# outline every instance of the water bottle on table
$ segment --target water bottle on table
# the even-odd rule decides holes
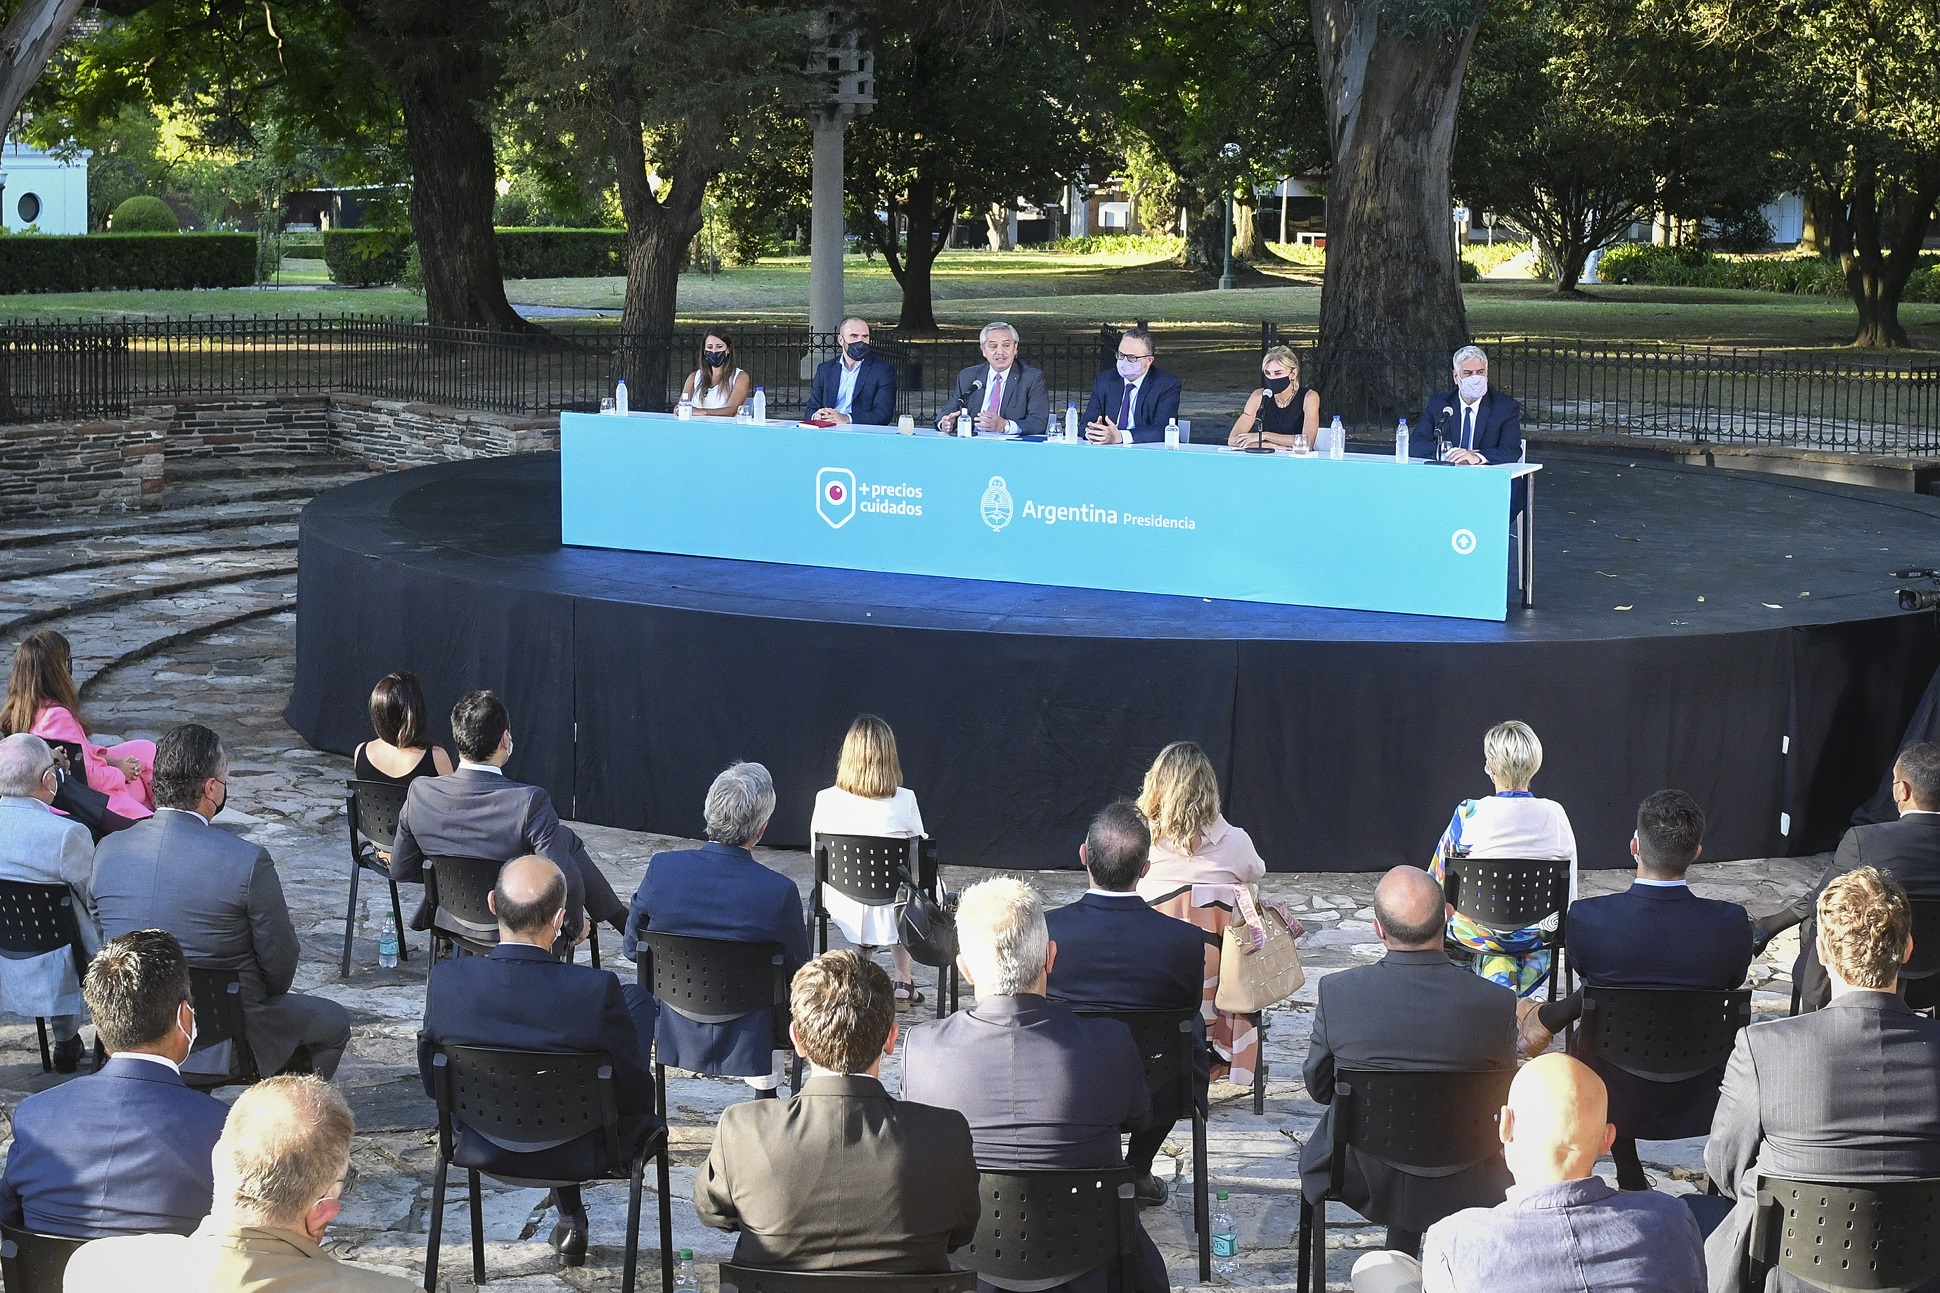
[[[1410,447],[1410,431],[1406,419],[1402,418],[1398,422],[1395,434],[1395,462],[1400,463],[1407,463],[1411,460]]]
[[[676,418],[684,421],[691,420],[693,405],[692,399],[688,395],[683,394],[676,408]]]
[[[1217,1201],[1210,1229],[1211,1249],[1214,1273],[1223,1281],[1231,1283],[1237,1276],[1239,1269],[1237,1228],[1229,1210],[1227,1190],[1217,1191]]]
[[[1329,427],[1327,455],[1330,459],[1339,460],[1344,458],[1345,431],[1341,418],[1335,414]]]
[[[623,416],[627,415],[629,410],[627,384],[623,378],[616,383],[614,401],[616,414]]]
[[[767,423],[765,388],[758,385],[752,398],[752,420],[757,424],[763,424]]]
[[[699,1284],[694,1264],[692,1250],[684,1248],[679,1251],[679,1260],[675,1273],[673,1293],[699,1293]]]
[[[379,936],[379,967],[388,969],[397,967],[399,961],[400,933],[393,913],[385,912]]]
[[[1063,439],[1068,442],[1075,442],[1078,438],[1078,412],[1074,403],[1068,403],[1064,418]]]
[[[1181,443],[1180,427],[1177,418],[1169,420],[1164,433],[1164,443],[1167,448],[1178,448]]]

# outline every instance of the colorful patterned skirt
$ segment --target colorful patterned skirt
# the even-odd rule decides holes
[[[1204,933],[1206,948],[1201,1011],[1215,1056],[1210,1072],[1211,1080],[1224,1079],[1235,1085],[1251,1087],[1259,1059],[1260,1037],[1253,1017],[1217,1011],[1214,1004],[1219,984],[1223,931],[1236,920],[1236,888],[1230,884],[1186,885],[1147,901],[1152,909],[1194,925]]]

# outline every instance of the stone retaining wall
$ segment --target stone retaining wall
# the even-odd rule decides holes
[[[164,487],[164,455],[169,422],[152,416],[109,421],[0,424],[0,519],[111,509],[124,510],[161,507]]]
[[[186,402],[136,407],[136,414],[168,421],[166,457],[172,462],[177,459],[331,453],[329,418],[330,396],[283,398],[238,398],[217,402]]]
[[[557,415],[530,417],[467,411],[445,407],[338,393],[330,397],[328,415],[330,445],[333,451],[383,470],[465,459],[557,450],[559,444]]]

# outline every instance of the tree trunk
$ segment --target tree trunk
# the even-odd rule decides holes
[[[902,270],[897,276],[903,294],[897,329],[908,334],[933,335],[940,331],[934,314],[932,268],[941,248],[940,236],[954,224],[955,212],[954,203],[941,209],[934,180],[923,178],[911,185],[906,200],[906,230],[902,252]]]
[[[1802,187],[1803,224],[1801,241],[1819,256],[1835,256],[1840,254],[1851,239],[1846,232],[1843,215],[1836,195],[1817,183],[1808,183]]]
[[[665,409],[685,376],[673,373],[671,347],[680,269],[703,222],[702,206],[706,185],[716,166],[720,134],[719,114],[701,111],[683,122],[671,164],[657,194],[651,182],[643,141],[642,112],[639,103],[616,89],[614,100],[617,132],[613,144],[621,206],[627,230],[627,275],[621,329],[629,343],[622,357],[621,371],[628,375],[630,400],[637,388],[640,408]]]
[[[1451,229],[1450,168],[1461,85],[1480,15],[1457,32],[1424,31],[1409,38],[1393,29],[1380,0],[1309,0],[1333,155],[1327,205],[1327,269],[1323,280],[1318,371],[1324,399],[1354,422],[1386,422],[1415,410],[1432,382],[1445,379],[1449,354],[1469,337]]]
[[[993,203],[985,213],[989,250],[993,252],[1007,251],[1012,249],[1009,230],[1009,209],[1006,205]]]
[[[15,113],[39,78],[82,5],[82,0],[27,0],[0,31],[0,139],[4,138],[12,126]]]
[[[1845,214],[1852,241],[1842,258],[1849,292],[1859,317],[1853,346],[1895,348],[1912,346],[1911,340],[1897,315],[1906,284],[1918,262],[1934,205],[1940,198],[1940,166],[1928,166],[1917,173],[1914,192],[1896,190],[1882,198],[1876,162],[1856,158],[1852,166]]]
[[[1269,231],[1277,237],[1277,207],[1271,218],[1256,205],[1235,205],[1235,254],[1250,266],[1262,263],[1285,264],[1284,259],[1268,247]]]
[[[1180,187],[1180,198],[1186,218],[1186,225],[1179,262],[1184,268],[1217,278],[1223,272],[1225,225],[1224,199],[1218,194],[1209,195],[1182,183]]]

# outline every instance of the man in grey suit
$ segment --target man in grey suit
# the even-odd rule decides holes
[[[1819,1009],[1829,1000],[1828,978],[1817,953],[1813,914],[1817,901],[1832,879],[1869,865],[1893,877],[1913,900],[1940,901],[1940,746],[1922,741],[1905,745],[1895,760],[1891,790],[1899,815],[1898,820],[1852,827],[1842,838],[1833,859],[1814,886],[1785,907],[1754,920],[1760,946],[1781,931],[1803,923],[1793,977],[1802,1011]]]
[[[191,724],[174,728],[158,743],[153,778],[157,814],[105,839],[96,850],[93,888],[104,934],[112,939],[139,929],[160,928],[175,936],[191,966],[237,970],[250,1044],[260,1073],[312,1071],[326,1079],[334,1073],[351,1034],[348,1012],[335,1001],[291,992],[300,949],[274,862],[264,848],[211,824],[227,802],[228,763],[218,737],[209,728]],[[227,1062],[227,1044],[191,1054],[182,1071],[191,1076]]]
[[[1422,868],[1404,865],[1387,872],[1377,887],[1374,903],[1374,932],[1388,950],[1382,961],[1322,977],[1303,1077],[1311,1098],[1327,1106],[1301,1154],[1300,1169],[1305,1199],[1317,1204],[1328,1189],[1333,1153],[1333,1099],[1339,1070],[1414,1071],[1513,1069],[1517,1043],[1516,998],[1510,990],[1453,965],[1442,948],[1447,909],[1440,885]],[[1499,1152],[1448,1176],[1415,1175],[1350,1150],[1342,1201],[1362,1215],[1388,1226],[1386,1248],[1415,1256],[1427,1226],[1463,1208],[1492,1206],[1503,1199],[1511,1178]]]
[[[974,1238],[980,1212],[977,1167],[968,1125],[962,1113],[890,1098],[878,1078],[882,1058],[895,1050],[897,1031],[893,985],[884,971],[856,950],[837,950],[811,961],[795,974],[791,989],[791,1038],[811,1072],[799,1095],[786,1102],[754,1100],[730,1106],[722,1113],[711,1152],[694,1185],[694,1204],[705,1225],[740,1232],[733,1259],[738,1264],[793,1271],[937,1273],[950,1269],[948,1254]]]
[[[1862,867],[1831,880],[1817,900],[1815,942],[1830,983],[1830,1002],[1823,1010],[1752,1025],[1738,1034],[1704,1155],[1709,1176],[1736,1205],[1705,1243],[1710,1288],[1717,1293],[1736,1293],[1746,1286],[1749,1238],[1760,1174],[1816,1181],[1882,1182],[1940,1176],[1940,1023],[1915,1014],[1897,994],[1899,970],[1912,948],[1910,908],[1904,888],[1875,867]],[[1773,1268],[1762,1286],[1769,1293],[1814,1288]]]
[[[995,322],[983,326],[978,339],[987,363],[966,368],[959,375],[952,400],[937,421],[938,429],[954,434],[960,417],[971,417],[979,434],[1045,435],[1050,417],[1048,390],[1041,370],[1016,361],[1021,338],[1012,324]]]
[[[1120,1134],[1147,1128],[1152,1112],[1140,1052],[1123,1022],[1084,1017],[1045,995],[1055,955],[1040,898],[1030,885],[1002,876],[964,889],[958,907],[959,970],[977,993],[975,1006],[944,1019],[914,1025],[904,1041],[904,1098],[960,1111],[968,1120],[979,1168],[990,1170],[1070,1170],[1118,1167],[1124,1163]],[[1157,1293],[1170,1287],[1164,1262],[1141,1225],[1132,1293]],[[1078,1293],[1104,1290],[1108,1271],[1103,1266],[1059,1288]]]
[[[391,875],[399,882],[424,883],[426,856],[472,857],[502,863],[533,853],[547,857],[559,867],[568,884],[564,938],[574,945],[585,937],[587,916],[623,931],[627,910],[574,832],[562,824],[545,789],[513,781],[502,772],[514,749],[507,708],[491,690],[478,690],[463,696],[451,712],[451,727],[460,758],[459,768],[444,777],[420,777],[412,782],[399,817],[391,863]],[[427,896],[410,923],[414,930],[430,929],[436,913]],[[493,937],[493,927],[467,928],[460,932]]]
[[[80,940],[89,957],[102,946],[91,887],[94,846],[86,827],[51,810],[58,775],[50,747],[39,737],[20,732],[0,740],[0,881],[68,886]],[[65,949],[20,959],[0,958],[0,1009],[30,1018],[45,1017],[53,1038],[52,1057],[57,1073],[75,1073],[83,1049],[79,1032],[83,1009],[79,969],[71,952]]]

